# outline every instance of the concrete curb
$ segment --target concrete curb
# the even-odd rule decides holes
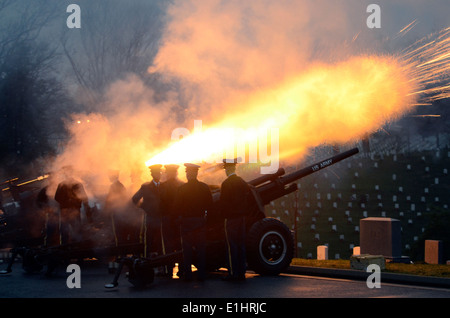
[[[356,280],[366,280],[371,273],[358,270],[313,267],[301,266],[290,266],[283,272],[291,274],[314,276],[337,278]],[[381,283],[392,283],[409,285],[444,288],[450,288],[450,278],[445,278],[424,276],[381,272]]]

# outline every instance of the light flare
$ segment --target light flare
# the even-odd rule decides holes
[[[317,63],[309,67],[307,71],[286,81],[277,87],[252,94],[238,105],[230,105],[228,113],[220,120],[210,125],[215,128],[195,133],[157,152],[145,164],[183,162],[211,160],[211,156],[218,158],[225,148],[232,147],[235,141],[229,132],[230,128],[246,130],[278,128],[280,141],[280,159],[301,157],[309,148],[324,144],[343,144],[356,141],[364,135],[381,129],[384,124],[398,119],[419,105],[430,104],[436,100],[450,97],[449,71],[450,66],[450,27],[420,40],[393,56],[382,56],[372,55],[352,57],[345,61],[330,65]],[[261,142],[256,134],[250,138],[245,137],[248,144],[255,143],[261,147]],[[406,33],[418,23],[413,21],[398,33]]]

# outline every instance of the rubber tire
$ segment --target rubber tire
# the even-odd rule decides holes
[[[289,266],[292,260],[294,252],[294,244],[291,232],[287,226],[276,218],[264,218],[254,223],[251,227],[247,235],[247,257],[248,267],[260,275],[270,276],[274,276],[279,274]]]
[[[154,281],[154,269],[143,261],[138,259],[137,258],[129,269],[128,280],[134,287],[139,288],[143,288],[150,284]]]
[[[43,265],[38,261],[37,255],[35,251],[31,249],[27,250],[26,250],[24,254],[22,263],[22,267],[26,273],[31,274],[39,272],[43,269]]]

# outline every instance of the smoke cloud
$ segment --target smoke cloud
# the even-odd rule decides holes
[[[354,141],[365,133],[376,130],[388,120],[396,119],[409,110],[411,99],[403,98],[412,88],[406,84],[407,79],[397,72],[401,69],[386,53],[390,48],[385,38],[386,34],[403,26],[392,24],[394,12],[390,11],[383,17],[382,32],[368,31],[366,24],[368,1],[288,1],[236,1],[205,0],[201,1],[173,1],[167,11],[167,21],[157,55],[149,62],[148,73],[160,76],[161,83],[178,83],[172,94],[163,101],[155,97],[158,92],[147,85],[138,77],[131,75],[113,84],[106,92],[106,101],[95,114],[75,115],[68,125],[71,137],[63,152],[53,163],[54,170],[66,164],[73,164],[84,178],[95,176],[95,184],[107,184],[107,169],[121,170],[121,179],[127,186],[133,183],[131,175],[138,173],[141,181],[150,178],[144,162],[162,151],[170,142],[171,131],[179,126],[192,129],[194,120],[202,120],[204,126],[233,126],[243,128],[255,127],[266,119],[275,118],[280,129],[280,146],[284,146],[284,155],[298,158],[310,148],[325,143]],[[345,75],[350,79],[347,86],[341,83]],[[359,102],[365,103],[366,108],[358,110]],[[411,18],[404,25],[412,21],[416,12],[410,13]],[[335,132],[350,132],[342,136]],[[382,2],[382,8],[390,4]]]

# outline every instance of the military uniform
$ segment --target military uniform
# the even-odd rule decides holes
[[[119,181],[118,176],[118,172],[113,172],[110,176],[112,182],[110,186],[109,191],[105,203],[105,211],[110,215],[115,244],[117,246],[126,242],[131,239],[132,233],[132,228],[128,219],[126,212],[127,201],[128,195],[125,186]]]
[[[227,172],[228,176],[221,186],[220,199],[219,203],[224,220],[224,228],[226,236],[227,246],[226,245],[229,275],[226,279],[231,280],[245,280],[246,264],[245,232],[246,216],[249,212],[249,198],[251,195],[250,187],[241,177],[237,176],[235,172]],[[224,169],[229,165],[234,166],[238,162],[235,158],[234,162],[229,163],[224,160]]]
[[[196,264],[198,270],[199,280],[205,279],[206,273],[206,213],[212,206],[212,195],[208,185],[197,180],[196,176],[199,166],[191,164],[186,164],[186,175],[193,173],[196,177],[188,177],[188,182],[180,186],[178,189],[176,205],[176,213],[181,219],[181,223],[180,227],[183,252],[183,269],[186,280],[192,280],[192,275],[191,264],[193,264],[194,258],[193,252],[194,246],[197,253]]]
[[[60,243],[63,244],[71,243],[74,241],[79,241],[82,239],[81,222],[81,216],[80,211],[82,204],[86,210],[86,215],[90,220],[90,208],[89,208],[87,195],[82,184],[78,182],[73,178],[69,178],[59,184],[55,193],[55,201],[59,202],[60,210]]]
[[[181,250],[180,226],[176,219],[177,219],[175,205],[178,188],[184,183],[176,177],[179,165],[165,165],[166,174],[168,175],[168,179],[161,183],[161,189],[160,193],[161,197],[162,231],[162,242],[163,254],[171,253],[177,250]],[[171,277],[175,263],[167,266],[167,275]]]
[[[144,257],[149,257],[151,252],[162,253],[161,242],[161,210],[160,187],[160,181],[154,177],[151,182],[144,183],[136,193],[132,196],[132,202],[138,206],[142,198],[140,206],[144,211],[144,215],[141,232],[142,234],[142,240],[144,244]],[[162,165],[154,165],[149,167],[153,175],[154,174],[159,174]]]

